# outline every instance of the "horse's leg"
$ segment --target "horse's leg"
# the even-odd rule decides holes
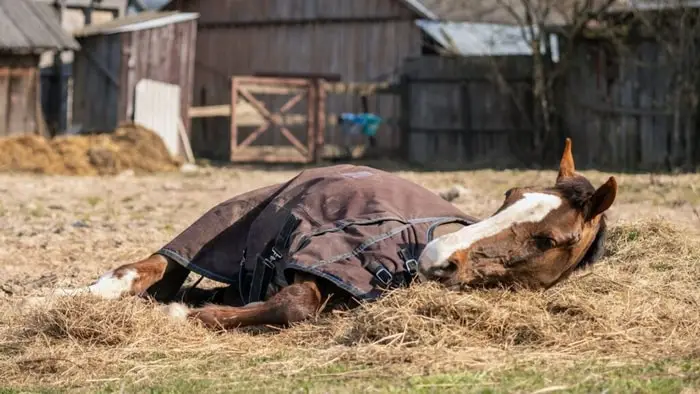
[[[321,304],[322,294],[314,277],[297,275],[293,284],[282,289],[267,301],[252,303],[242,307],[238,307],[211,305],[205,307],[188,310],[183,304],[172,304],[168,306],[169,312],[172,316],[184,319],[195,319],[201,321],[206,327],[228,329],[246,326],[274,324],[283,325],[304,320],[315,314]]]
[[[175,262],[171,261],[160,255],[153,255],[147,258],[134,263],[126,264],[102,274],[92,285],[76,288],[63,288],[52,291],[52,296],[70,296],[82,294],[91,294],[104,299],[116,299],[123,296],[150,295],[158,300],[165,301],[171,299],[177,292],[188,275],[189,271]],[[27,300],[31,303],[46,301],[44,297],[35,297]]]

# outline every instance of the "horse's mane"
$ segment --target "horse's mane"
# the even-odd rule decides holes
[[[586,210],[585,203],[595,193],[595,189],[591,183],[585,178],[581,176],[576,176],[563,179],[556,183],[555,189],[575,207],[579,209]],[[607,231],[606,216],[604,213],[600,219],[598,232],[583,258],[576,265],[575,270],[583,269],[590,266],[600,259],[604,255],[605,242]]]
[[[605,243],[607,231],[606,217],[604,214],[599,221],[599,229],[592,244],[589,247],[585,255],[576,265],[575,270],[584,269],[592,265],[603,256],[605,249]]]

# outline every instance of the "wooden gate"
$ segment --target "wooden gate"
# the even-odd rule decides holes
[[[260,161],[269,162],[312,162],[321,160],[321,147],[324,141],[325,111],[324,107],[325,95],[321,80],[315,79],[251,77],[233,77],[231,83],[231,110],[230,114],[231,148],[231,161],[238,162]],[[293,146],[297,153],[280,152],[278,148],[270,152],[249,149],[252,143],[269,130],[275,125],[287,141]],[[278,110],[270,109],[271,105],[255,97],[254,94],[279,95],[294,95],[282,104]],[[305,144],[289,128],[292,124],[305,126]],[[244,126],[258,126],[253,131],[240,141],[239,127]],[[292,109],[297,108],[305,98],[307,111],[291,113]]]

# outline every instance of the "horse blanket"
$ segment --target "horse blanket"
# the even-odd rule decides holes
[[[244,303],[265,300],[292,280],[294,272],[305,272],[324,279],[360,300],[374,300],[387,289],[408,284],[416,272],[418,256],[440,226],[462,227],[477,221],[434,193],[401,177],[371,167],[348,165],[337,165],[305,170],[287,182],[257,189],[234,197],[214,207],[157,252],[179,263],[188,269],[210,279],[236,286]]]

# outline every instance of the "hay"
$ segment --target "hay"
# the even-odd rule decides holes
[[[132,124],[119,126],[113,133],[93,135],[61,136],[48,140],[42,137],[30,135],[0,139],[0,172],[30,172],[39,174],[62,175],[114,175],[127,170],[132,170],[136,173],[168,172],[177,170],[179,162],[171,157],[161,138],[151,130]]]
[[[434,284],[425,284],[408,289],[399,289],[385,298],[351,312],[345,327],[338,332],[335,339],[342,344],[361,344],[380,343],[408,347],[424,346],[437,347],[476,347],[508,349],[519,348],[532,350],[581,353],[584,349],[602,355],[672,354],[698,348],[697,341],[700,334],[700,315],[698,293],[700,282],[700,240],[664,221],[649,220],[612,227],[606,259],[593,269],[580,274],[552,289],[542,292],[525,291],[509,292],[495,290],[466,293],[447,292]]]
[[[381,299],[352,310],[322,316],[281,331],[274,330],[256,335],[244,330],[216,334],[194,324],[180,324],[167,319],[154,305],[138,300],[103,301],[80,297],[65,299],[49,309],[37,309],[23,316],[6,312],[0,320],[0,372],[0,378],[20,385],[37,380],[65,384],[119,374],[155,375],[184,370],[195,374],[245,370],[245,374],[270,378],[300,374],[305,370],[339,362],[380,368],[383,373],[409,374],[457,371],[467,368],[498,368],[513,362],[540,364],[607,360],[628,362],[690,356],[700,351],[700,311],[698,307],[700,239],[664,221],[652,220],[611,226],[608,254],[597,266],[546,292],[477,291],[469,293],[449,292],[432,283],[395,291]]]

